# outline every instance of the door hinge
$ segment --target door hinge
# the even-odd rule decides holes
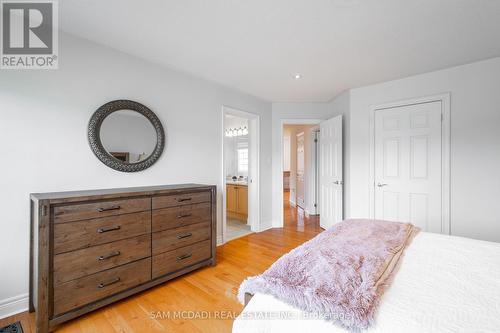
[[[318,139],[315,138],[314,141],[316,144],[318,141]]]
[[[314,205],[315,209],[317,206],[316,202]]]

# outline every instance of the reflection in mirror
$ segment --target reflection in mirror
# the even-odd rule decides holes
[[[102,144],[106,151],[112,156],[121,161],[132,164],[140,162],[148,158],[153,152],[157,143],[157,139],[156,130],[148,119],[140,113],[132,110],[120,110],[112,113],[103,120],[100,131],[100,136]]]

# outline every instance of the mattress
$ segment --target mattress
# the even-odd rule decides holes
[[[400,268],[392,284],[383,295],[376,316],[376,323],[366,332],[375,333],[382,332],[386,333],[465,332],[500,332],[500,243],[495,243],[445,235],[421,232],[415,238],[404,254]],[[233,323],[233,333],[267,333],[292,332],[338,333],[346,331],[315,315],[306,313],[267,295],[256,294]]]

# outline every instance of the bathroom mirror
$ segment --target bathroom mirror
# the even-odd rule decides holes
[[[148,168],[156,162],[163,152],[165,141],[164,129],[158,117],[147,107],[137,102],[126,100],[116,100],[108,103],[100,107],[93,115],[89,123],[88,132],[89,143],[95,155],[106,165],[116,170],[126,172],[137,172]]]

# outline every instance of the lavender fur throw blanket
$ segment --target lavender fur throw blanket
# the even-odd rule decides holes
[[[271,295],[282,301],[302,310],[319,314],[324,318],[351,331],[357,331],[368,328],[373,323],[375,311],[384,290],[389,284],[396,270],[398,261],[404,250],[418,230],[412,224],[373,220],[346,220],[321,233],[312,239],[283,256],[261,275],[248,278],[241,284],[238,294],[239,302],[244,303],[245,293],[254,294],[259,293]]]

